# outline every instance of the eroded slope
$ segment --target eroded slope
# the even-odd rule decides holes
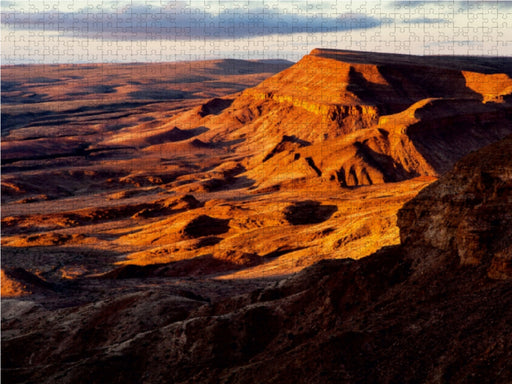
[[[28,84],[21,83],[23,73],[7,67],[9,85],[4,93],[9,108],[4,116],[13,126],[4,132],[2,190],[3,266],[22,269],[54,282],[126,268],[149,266],[152,275],[181,276],[189,274],[244,277],[285,276],[324,258],[362,257],[399,240],[395,214],[403,204],[465,154],[511,132],[510,81],[510,59],[423,57],[315,49],[298,63],[273,76],[268,72],[283,69],[287,64],[229,61],[172,64],[100,66],[102,77],[92,67],[66,66],[34,67]],[[148,91],[172,87],[188,93],[182,98]],[[94,86],[75,100],[78,83],[85,78]],[[45,110],[18,121],[11,111]],[[127,98],[142,105],[101,106]],[[38,99],[26,104],[28,92],[37,90]],[[149,274],[136,268],[127,275]],[[76,104],[74,110],[66,107],[67,100]],[[249,85],[257,86],[233,94]]]
[[[470,155],[457,164],[454,170],[424,190],[403,209],[399,214],[403,245],[385,248],[362,260],[323,261],[291,277],[246,294],[226,299],[171,293],[151,288],[96,304],[53,311],[34,307],[24,317],[22,323],[32,326],[30,333],[19,333],[25,327],[11,317],[3,321],[3,377],[11,382],[36,382],[89,383],[119,380],[125,382],[235,383],[386,382],[453,382],[507,383],[512,373],[510,341],[512,337],[512,291],[510,218],[512,211],[510,171],[511,167],[512,135],[505,140]]]
[[[228,146],[250,156],[244,164],[259,187],[265,187],[295,180],[331,180],[342,186],[355,186],[402,180],[418,176],[436,176],[446,171],[463,155],[502,138],[512,132],[511,85],[511,64],[509,59],[492,61],[482,58],[419,57],[402,55],[376,54],[316,49],[293,66],[266,80],[256,87],[247,89],[220,113],[205,115],[193,110],[177,116],[171,124],[188,127],[201,126],[210,128],[203,138],[214,145]]]

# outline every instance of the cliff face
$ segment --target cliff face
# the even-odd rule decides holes
[[[373,184],[407,179],[418,176],[437,176],[449,170],[457,160],[471,151],[501,139],[512,132],[512,76],[510,59],[490,61],[484,58],[428,57],[315,49],[294,65],[264,81],[256,87],[245,90],[223,109],[213,114],[187,113],[172,120],[168,126],[207,127],[210,131],[204,135],[206,141],[222,146],[228,144],[242,153],[251,155],[251,160],[246,161],[248,176],[257,181],[257,187],[265,188],[274,184],[305,180],[321,183],[326,181],[345,187]],[[299,148],[286,148],[281,151],[279,168],[266,160],[284,138],[290,137],[307,144]],[[299,159],[311,158],[318,170],[313,172],[303,160],[294,162]]]
[[[400,235],[402,244],[407,247],[437,250],[440,260],[455,260],[461,265],[473,265],[485,267],[490,278],[512,278],[512,218],[510,211],[512,204],[512,135],[502,141],[469,155],[440,180],[425,189],[412,201],[406,204],[398,215],[398,224],[401,228]],[[429,263],[436,262],[430,258]]]
[[[39,307],[23,308],[24,317],[5,314],[2,353],[3,378],[9,382],[76,383],[125,382],[232,383],[393,382],[508,383],[512,373],[511,355],[512,323],[511,225],[512,209],[512,136],[467,156],[450,172],[423,191],[399,212],[402,245],[383,249],[365,259],[323,261],[289,278],[236,297],[208,299],[194,293],[147,285],[146,290],[80,306],[52,310]],[[30,332],[16,330],[21,321]],[[290,211],[297,221],[305,218]],[[220,284],[214,280],[210,283],[218,289]],[[16,313],[14,305],[9,312]]]

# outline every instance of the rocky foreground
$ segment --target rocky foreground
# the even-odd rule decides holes
[[[512,135],[503,140],[467,156],[438,181],[423,190],[399,212],[401,245],[385,248],[366,258],[322,261],[287,279],[268,284],[257,290],[226,299],[213,299],[174,289],[163,290],[146,286],[137,292],[81,306],[49,309],[24,300],[3,307],[2,378],[9,383],[281,383],[398,382],[509,383],[512,371]]]

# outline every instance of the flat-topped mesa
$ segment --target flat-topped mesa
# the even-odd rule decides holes
[[[245,167],[259,187],[278,181],[303,180],[331,181],[345,187],[398,181],[418,176],[437,176],[450,169],[457,160],[471,151],[501,139],[512,132],[512,58],[442,57],[315,49],[294,65],[229,99],[211,101],[170,121],[168,126],[199,127],[208,130],[200,140],[221,146],[226,143],[246,156]],[[282,144],[284,137],[293,137],[295,142]],[[297,146],[298,141],[307,144]]]
[[[393,66],[406,65],[427,66],[447,69],[476,72],[484,74],[489,74],[504,73],[511,77],[512,71],[511,64],[512,58],[508,57],[476,56],[438,56],[434,55],[424,56],[390,53],[371,52],[347,50],[316,48],[311,51],[309,55],[327,58],[348,63],[352,63],[382,65],[395,65]]]
[[[245,91],[233,104],[233,108],[240,109],[256,107],[253,118],[271,111],[273,116],[266,116],[268,124],[276,124],[280,121],[293,124],[307,122],[311,137],[302,137],[306,140],[317,141],[338,136],[375,125],[378,121],[383,104],[379,106],[372,97],[368,97],[367,93],[372,91],[366,83],[371,82],[378,87],[383,86],[383,80],[372,66],[364,66],[365,68],[308,55],[293,66],[282,72],[266,80],[256,87]],[[285,135],[292,132],[280,132]]]
[[[283,126],[276,134],[295,134],[302,139],[316,142],[375,126],[381,116],[395,114],[405,110],[418,101],[431,98],[439,98],[481,101],[501,101],[512,92],[510,74],[500,72],[506,70],[506,64],[493,67],[484,60],[462,58],[426,57],[391,54],[316,49],[289,68],[269,78],[256,87],[244,91],[234,102],[231,109],[242,124],[251,123],[264,115],[267,127],[277,125]],[[309,137],[300,136],[295,132],[286,132],[286,124],[303,123],[308,124]],[[499,83],[482,87],[479,80]],[[252,113],[240,113],[245,110]]]
[[[411,98],[415,102],[430,97],[473,99],[485,102],[504,102],[503,98],[512,94],[512,58],[477,57],[461,56],[419,56],[396,54],[324,49],[315,49],[308,55],[355,65],[375,66],[374,72],[378,73],[392,89],[388,89],[399,94],[403,98]],[[390,103],[391,99],[385,99],[386,103]]]

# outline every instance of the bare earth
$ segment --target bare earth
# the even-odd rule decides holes
[[[413,326],[434,336],[438,321],[420,322],[410,306],[428,286],[424,310],[445,312],[451,331],[463,320],[461,289],[468,286],[477,293],[466,302],[475,309],[488,294],[499,302],[510,287],[510,163],[512,124],[512,58],[422,57],[316,49],[297,63],[228,60],[153,64],[112,64],[2,67],[2,349],[2,376],[10,382],[216,382],[465,382],[460,363],[428,359],[428,347],[417,360],[402,356],[413,368],[404,368],[402,381],[391,349],[392,337],[414,337]],[[504,346],[487,338],[484,344],[500,372],[511,373]],[[452,351],[455,360],[465,355],[459,351],[489,330],[480,328]],[[493,317],[498,325],[511,318],[509,309]],[[465,368],[479,377],[488,370],[473,364]],[[487,305],[471,321],[485,318],[493,309]],[[369,359],[347,358],[348,350],[367,355]],[[155,361],[146,360],[146,347],[155,351]],[[316,360],[318,354],[333,355],[332,360]],[[490,382],[503,382],[501,375],[489,376]],[[470,277],[458,266],[471,266]],[[451,171],[455,163],[471,153],[467,159]],[[434,299],[447,294],[444,305]],[[510,335],[510,327],[503,326],[500,332]],[[451,283],[460,277],[461,287]]]

